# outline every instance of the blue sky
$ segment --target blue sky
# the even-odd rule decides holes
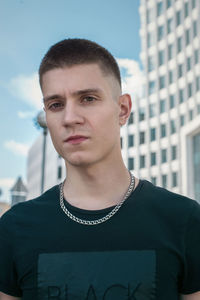
[[[28,148],[34,141],[41,132],[34,127],[34,118],[41,107],[41,97],[37,82],[37,71],[42,57],[51,45],[65,38],[72,37],[78,37],[90,39],[99,43],[108,49],[120,61],[122,69],[131,74],[129,68],[132,60],[132,66],[137,68],[133,61],[139,62],[140,46],[139,30],[140,26],[139,13],[139,0],[103,0],[99,1],[95,0],[0,0],[0,37],[1,41],[0,54],[0,91],[1,95],[0,124],[0,188],[4,191],[0,200],[8,200],[9,196],[9,189],[18,176],[22,176],[26,182],[26,157]]]

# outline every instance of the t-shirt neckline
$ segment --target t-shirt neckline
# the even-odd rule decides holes
[[[86,215],[99,215],[109,213],[116,205],[111,206],[103,209],[97,210],[92,210],[82,209],[78,207],[74,206],[71,204],[64,198],[64,204],[67,209],[71,212],[73,211],[79,214]],[[129,201],[133,200],[132,198],[134,197],[134,200],[137,196],[137,195],[142,187],[144,183],[144,180],[140,179],[138,184],[134,190],[125,201],[123,204],[123,206],[128,204],[129,202]]]

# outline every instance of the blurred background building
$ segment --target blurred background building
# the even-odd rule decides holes
[[[43,191],[48,189],[56,184],[60,183],[65,177],[65,166],[64,161],[58,154],[55,150],[48,132],[45,141],[46,145],[45,149],[45,153],[43,152],[44,148],[44,134],[40,135],[30,149],[28,154],[27,169],[27,179],[28,199],[36,197],[42,193],[41,183],[44,182]],[[45,155],[45,164],[42,163],[44,157]],[[42,176],[44,177],[42,181]]]
[[[161,186],[178,193],[200,200],[200,0],[140,0],[140,7],[141,27],[140,32],[142,49],[141,58],[144,70],[144,81],[140,83],[143,87],[143,95],[133,96],[133,108],[127,125],[121,128],[121,140],[122,154],[127,167],[131,170],[140,178],[146,179],[157,185]],[[28,152],[28,199],[35,197],[41,193],[41,181],[44,181],[43,188],[45,190],[61,181],[66,176],[64,162],[55,151],[48,133],[42,133]]]
[[[196,0],[156,0],[141,0],[140,5],[141,28],[140,32],[142,47],[141,58],[144,69],[144,97],[134,99],[133,111],[129,123],[122,133],[122,144],[123,154],[129,169],[134,169],[139,178],[145,178],[156,184],[185,195],[200,200],[200,1]]]
[[[14,185],[11,189],[11,204],[12,206],[19,203],[27,200],[27,189],[24,183],[23,182],[21,177],[18,177],[17,180]]]

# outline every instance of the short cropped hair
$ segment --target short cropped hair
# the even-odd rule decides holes
[[[53,69],[58,68],[70,67],[74,65],[84,64],[97,63],[101,69],[105,74],[112,74],[116,78],[121,88],[121,80],[120,71],[117,63],[115,59],[110,52],[103,47],[92,41],[85,39],[72,38],[74,39],[66,39],[59,42],[50,47],[50,48],[45,55],[41,62],[39,69],[39,79],[41,87],[42,85],[42,76],[48,71]]]

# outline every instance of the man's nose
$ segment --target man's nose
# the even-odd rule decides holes
[[[81,115],[81,110],[78,106],[73,103],[67,103],[67,105],[65,107],[63,117],[63,124],[66,126],[71,126],[76,124],[80,124],[84,122],[84,119],[82,113]]]

